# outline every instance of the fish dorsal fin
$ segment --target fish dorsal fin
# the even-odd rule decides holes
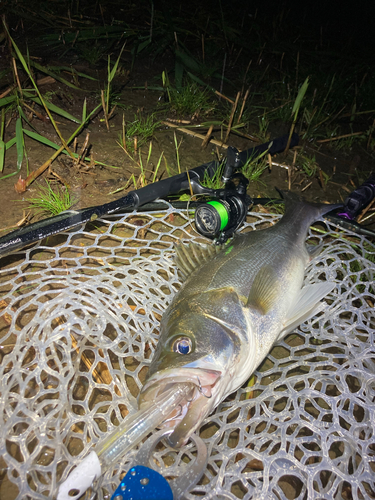
[[[336,284],[332,282],[323,282],[321,283],[307,285],[301,289],[300,296],[298,300],[290,309],[288,313],[287,320],[285,321],[283,330],[279,334],[278,340],[282,338],[304,322],[314,316],[323,309],[327,305],[321,301],[326,295],[332,291]]]
[[[271,265],[264,265],[259,271],[255,277],[248,297],[247,306],[251,308],[255,309],[264,315],[272,309],[277,301],[280,291],[280,284],[275,271]]]
[[[176,257],[175,255],[175,263],[185,278],[189,277],[193,272],[199,268],[205,263],[213,258],[223,247],[223,245],[204,245],[192,242],[186,244],[182,243],[175,244]]]

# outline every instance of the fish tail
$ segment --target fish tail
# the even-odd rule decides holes
[[[342,204],[329,204],[310,202],[306,201],[301,195],[290,191],[279,191],[285,201],[285,213],[282,219],[283,223],[291,223],[297,220],[301,220],[304,224],[309,225],[319,219],[325,214],[342,206]]]

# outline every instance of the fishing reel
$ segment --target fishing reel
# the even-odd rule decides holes
[[[227,159],[222,178],[225,183],[225,189],[209,190],[211,200],[207,202],[199,204],[196,209],[195,216],[195,223],[197,231],[202,235],[211,239],[215,239],[217,244],[221,244],[231,237],[243,223],[252,200],[246,193],[249,182],[242,173],[234,173],[235,169],[240,166],[239,153],[235,148],[228,148]],[[206,194],[204,190],[200,190],[202,194]]]
[[[344,203],[343,209],[337,214],[340,217],[351,220],[354,220],[361,212],[375,197],[375,173],[372,173],[368,179],[359,187],[349,194]]]

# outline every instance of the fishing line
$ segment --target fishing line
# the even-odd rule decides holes
[[[189,221],[189,225],[193,232],[200,236],[204,237],[206,239],[210,242],[212,241],[207,237],[198,232],[194,226],[192,225],[192,221],[189,215],[189,210],[190,202],[191,204],[193,198],[203,197],[207,197],[207,195],[203,194],[195,194],[191,196],[187,202],[186,209],[186,214],[187,218]],[[195,210],[196,206],[195,208],[191,208],[190,210]]]

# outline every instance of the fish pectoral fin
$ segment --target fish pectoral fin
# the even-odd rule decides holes
[[[193,272],[199,268],[205,263],[213,258],[223,247],[223,245],[203,245],[192,242],[186,244],[182,243],[175,244],[176,257],[175,258],[175,263],[185,278],[189,277]]]
[[[273,308],[277,301],[280,293],[280,285],[279,280],[275,271],[271,265],[264,265],[259,271],[255,277],[249,295],[247,302],[247,307],[255,309],[265,316],[268,312]]]
[[[290,310],[289,310],[287,319],[282,330],[279,335],[277,340],[279,340],[292,331],[302,323],[312,317],[325,308],[325,304],[321,300],[329,293],[333,290],[336,284],[332,282],[324,282],[322,283],[307,285],[302,288],[300,297]]]

